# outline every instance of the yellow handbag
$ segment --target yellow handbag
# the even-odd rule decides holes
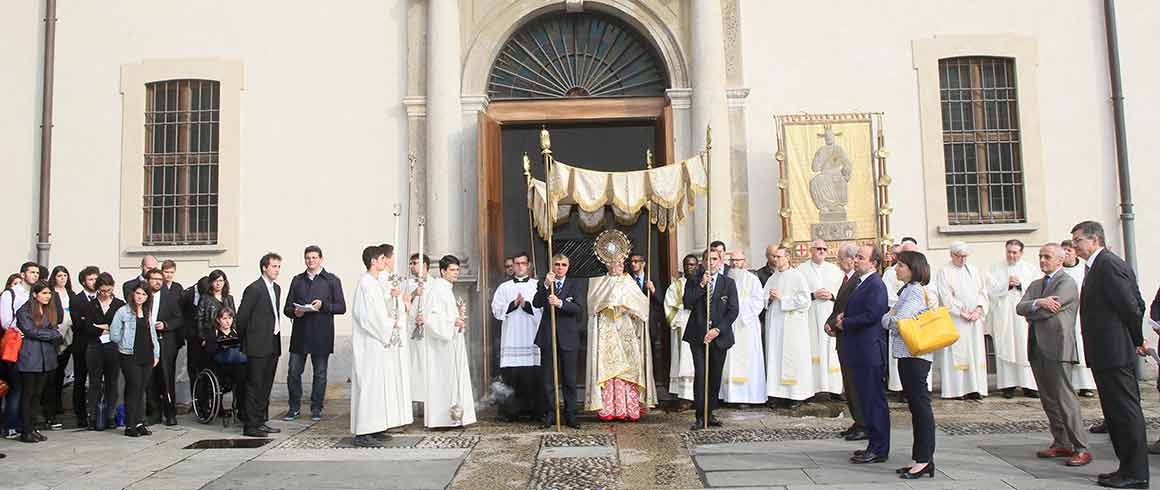
[[[900,335],[903,339],[911,353],[916,356],[933,352],[953,344],[959,339],[959,334],[953,323],[949,310],[943,305],[928,309],[914,318],[897,320]],[[923,293],[925,304],[929,305],[925,288],[923,288]]]

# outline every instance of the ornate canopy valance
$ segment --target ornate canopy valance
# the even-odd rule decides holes
[[[549,218],[544,215],[547,208],[556,210],[551,219],[557,226],[567,222],[572,211],[576,207],[580,226],[585,232],[597,232],[604,228],[607,217],[606,206],[610,207],[615,220],[624,226],[636,222],[642,209],[647,205],[650,211],[650,220],[662,233],[672,224],[683,222],[688,209],[693,209],[695,195],[706,190],[706,174],[701,155],[677,163],[645,170],[622,172],[605,172],[589,170],[554,161],[551,166],[552,194],[549,207],[545,181],[531,178],[528,194],[528,205],[532,212],[535,227],[541,236],[546,238]]]

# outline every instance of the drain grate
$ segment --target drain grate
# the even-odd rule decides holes
[[[273,439],[267,438],[249,438],[245,439],[211,439],[201,440],[184,447],[184,449],[248,449],[261,447],[273,441]]]

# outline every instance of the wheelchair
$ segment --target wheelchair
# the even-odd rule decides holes
[[[237,416],[237,410],[243,401],[237,399],[235,385],[243,381],[234,379],[225,373],[225,369],[211,361],[211,366],[198,373],[193,386],[192,408],[196,418],[201,424],[209,424],[219,417],[223,427],[229,427]],[[226,394],[230,394],[231,409],[225,409]]]

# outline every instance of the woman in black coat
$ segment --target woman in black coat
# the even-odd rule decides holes
[[[109,337],[109,326],[118,310],[125,305],[124,301],[114,296],[115,284],[113,277],[108,273],[101,273],[96,281],[97,297],[89,305],[89,321],[85,326],[88,336],[96,340],[88,345],[85,359],[89,369],[88,404],[89,429],[100,431],[115,426],[115,407],[117,400],[117,389],[120,372],[118,347]]]
[[[41,416],[42,396],[50,374],[57,368],[58,362],[56,348],[61,336],[57,328],[59,314],[52,289],[46,282],[39,282],[32,287],[30,300],[16,312],[16,323],[24,337],[16,367],[21,377],[22,390],[21,407],[24,429],[20,438],[21,442],[32,443],[48,440],[36,427],[35,422]]]
[[[200,297],[197,308],[198,314],[197,326],[202,345],[206,345],[215,340],[217,327],[216,319],[219,311],[224,307],[236,312],[236,305],[233,298],[230,294],[230,286],[225,273],[220,270],[213,270],[208,277],[208,286],[205,294]]]

